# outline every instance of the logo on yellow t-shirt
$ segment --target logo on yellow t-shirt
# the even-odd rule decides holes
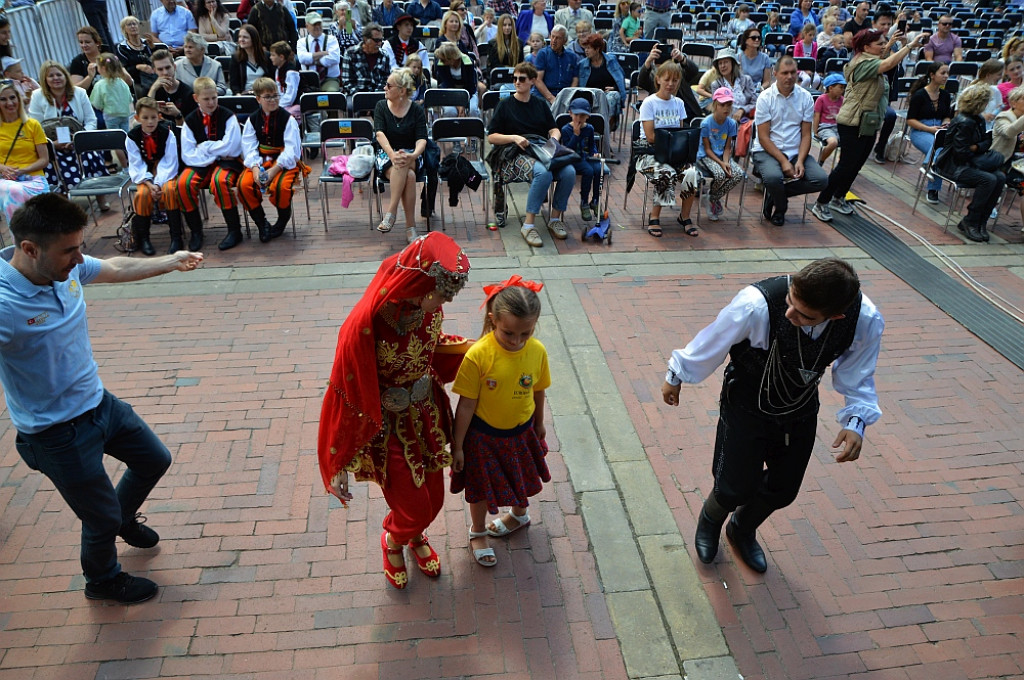
[[[497,388],[497,381],[494,379],[487,379],[486,382],[488,389],[493,390]]]
[[[532,388],[533,382],[533,376],[526,374],[522,374],[519,379],[518,383],[520,387],[527,389]]]

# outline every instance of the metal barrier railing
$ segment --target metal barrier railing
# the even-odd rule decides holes
[[[36,5],[11,9],[6,14],[11,24],[14,55],[23,60],[22,67],[26,74],[38,80],[40,66],[44,61],[52,59],[67,65],[80,51],[75,32],[81,27],[88,24],[77,0],[43,0]],[[121,40],[120,21],[128,13],[125,0],[107,0],[108,30],[115,41]]]

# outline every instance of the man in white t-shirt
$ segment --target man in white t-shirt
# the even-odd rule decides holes
[[[811,125],[813,118],[813,98],[805,89],[796,86],[798,68],[793,56],[781,56],[775,66],[776,82],[758,96],[755,118],[756,137],[752,146],[753,158],[766,192],[763,214],[775,227],[784,225],[789,197],[820,191],[827,185],[827,174],[809,154],[811,143]]]

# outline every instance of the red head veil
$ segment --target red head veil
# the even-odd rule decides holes
[[[470,267],[468,256],[454,240],[440,232],[430,232],[383,262],[373,280],[340,329],[335,358],[321,413],[318,443],[318,458],[325,487],[329,489],[331,481],[380,430],[383,423],[377,372],[373,319],[384,303],[418,298],[434,291],[449,300],[466,284]]]

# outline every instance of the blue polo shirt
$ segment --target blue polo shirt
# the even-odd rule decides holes
[[[196,30],[197,26],[194,17],[188,9],[176,5],[173,13],[168,12],[162,5],[153,10],[150,20],[152,32],[163,42],[173,48],[179,48],[183,46],[185,34],[191,29]]]
[[[93,355],[89,337],[83,286],[97,278],[102,262],[86,255],[83,263],[75,267],[66,281],[41,286],[35,285],[10,264],[15,248],[11,246],[0,251],[0,382],[3,386],[10,419],[18,431],[30,434],[37,433],[55,424],[67,421],[97,406],[102,399],[103,387]]]
[[[557,95],[563,89],[572,85],[572,81],[578,74],[578,66],[579,58],[569,50],[563,49],[561,54],[556,54],[551,47],[547,46],[538,52],[534,61],[534,67],[539,71],[544,71],[543,81],[552,95]]]

